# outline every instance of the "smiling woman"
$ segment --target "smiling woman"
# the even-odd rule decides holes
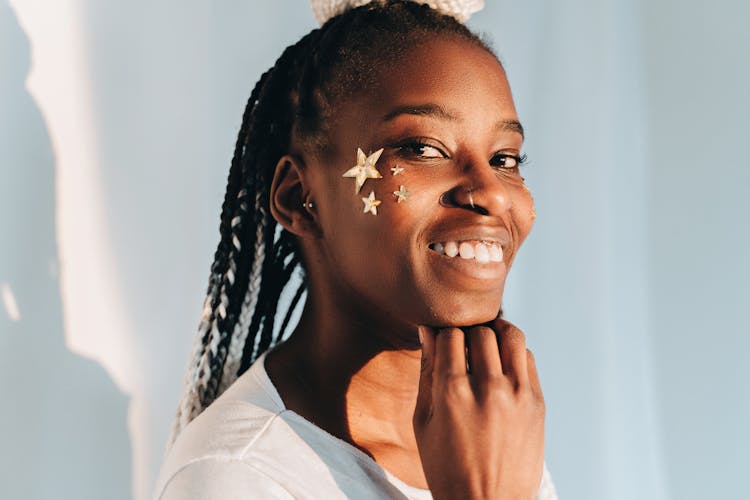
[[[534,220],[533,201],[521,175],[523,133],[503,68],[485,44],[452,16],[410,1],[386,1],[344,10],[289,48],[259,82],[249,99],[232,164],[222,216],[221,235],[184,400],[179,411],[172,448],[162,469],[156,498],[557,498],[544,466],[544,402],[535,366],[521,331],[500,317],[506,275]],[[274,328],[280,294],[298,266],[305,275],[280,328]],[[307,295],[301,319],[287,340],[280,341],[290,315],[306,289]]]

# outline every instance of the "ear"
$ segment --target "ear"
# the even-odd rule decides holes
[[[319,229],[313,210],[302,205],[309,200],[309,194],[308,184],[305,177],[306,171],[304,162],[300,156],[287,154],[279,159],[275,169],[270,191],[270,209],[273,217],[289,232],[299,237],[306,238],[313,238],[319,235]]]

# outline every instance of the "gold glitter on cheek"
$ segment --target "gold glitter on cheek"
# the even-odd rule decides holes
[[[393,191],[393,195],[397,197],[397,203],[401,203],[403,201],[409,201],[409,198],[411,194],[411,192],[405,189],[406,188],[402,185],[401,185],[398,191]]]
[[[381,201],[376,199],[374,191],[371,191],[369,197],[362,197],[361,199],[364,205],[363,213],[370,213],[373,215],[377,215],[377,208],[381,203]]]
[[[383,151],[382,148],[368,156],[364,152],[361,148],[357,148],[357,164],[345,172],[342,177],[355,178],[355,193],[358,193],[367,179],[379,179],[383,177],[375,167],[378,160]]]

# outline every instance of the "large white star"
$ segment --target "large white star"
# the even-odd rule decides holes
[[[355,178],[355,193],[358,193],[368,177],[369,178],[375,179],[383,177],[375,167],[375,165],[383,151],[383,148],[375,152],[368,156],[363,152],[361,148],[357,148],[357,164],[343,174],[343,177]]]
[[[373,215],[377,215],[377,206],[381,204],[380,200],[375,199],[375,194],[372,190],[368,198],[363,197],[361,198],[364,203],[364,214],[369,212],[373,214]]]

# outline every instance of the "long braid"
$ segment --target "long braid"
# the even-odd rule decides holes
[[[263,75],[255,87],[247,104],[237,142],[227,185],[227,192],[222,208],[221,239],[216,251],[203,312],[185,383],[185,387],[170,441],[174,440],[181,429],[215,399],[236,377],[246,337],[251,329],[246,324],[258,301],[258,293],[262,288],[261,277],[269,266],[267,246],[272,245],[276,224],[267,211],[268,202],[266,185],[270,182],[269,173],[255,167],[276,154],[267,150],[285,148],[290,136],[272,127],[275,113],[280,111],[272,104],[263,104],[283,100],[288,94],[273,96],[268,95],[289,72],[285,67],[295,63],[294,56],[309,43],[303,38],[297,45],[288,48],[273,68]],[[250,258],[240,258],[250,253],[242,248],[255,247]],[[267,139],[275,133],[287,137]]]
[[[426,35],[438,33],[452,34],[487,48],[480,40],[461,24],[424,6],[401,0],[387,0],[352,9],[332,19],[285,50],[274,66],[264,74],[254,88],[245,109],[232,160],[221,214],[220,239],[211,269],[207,293],[170,444],[186,424],[201,412],[264,352],[282,339],[294,310],[307,287],[304,277],[290,304],[280,328],[275,330],[278,303],[295,270],[302,265],[294,237],[285,230],[277,231],[278,225],[269,212],[270,185],[278,159],[286,154],[293,134],[305,141],[312,138],[316,147],[325,147],[323,126],[335,100],[373,83],[372,64],[383,54],[398,54]]]
[[[192,350],[190,364],[185,378],[183,395],[177,413],[170,440],[171,443],[181,429],[202,410],[198,405],[200,389],[199,380],[206,372],[205,366],[207,361],[206,348],[217,334],[214,324],[215,310],[220,300],[220,292],[222,275],[225,271],[230,286],[234,284],[237,267],[227,254],[229,233],[239,219],[231,219],[228,228],[226,222],[229,212],[234,211],[234,199],[237,195],[235,186],[239,184],[241,173],[241,159],[245,151],[247,133],[250,126],[250,117],[257,102],[259,93],[267,78],[267,72],[260,79],[253,90],[244,111],[227,182],[227,189],[223,203],[220,230],[221,238],[214,259],[209,280],[209,284],[196,338],[196,342]]]

